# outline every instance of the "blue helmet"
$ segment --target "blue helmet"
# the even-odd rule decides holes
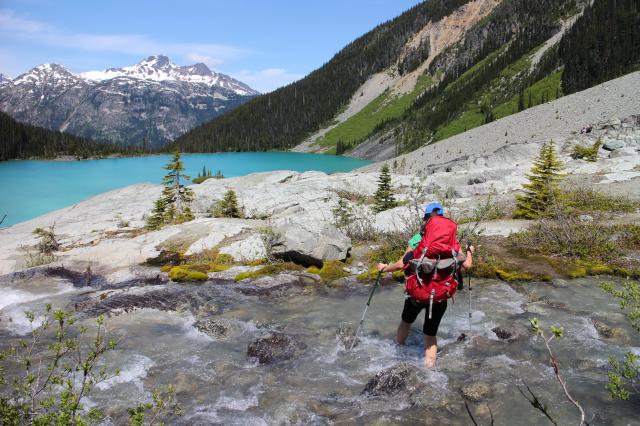
[[[425,212],[424,210],[425,215],[434,214],[434,213],[440,216],[444,215],[444,209],[442,205],[438,202],[430,202],[425,208]]]

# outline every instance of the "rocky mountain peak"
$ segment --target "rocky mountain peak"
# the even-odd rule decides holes
[[[0,85],[6,84],[11,82],[12,80],[12,79],[5,75],[1,73],[0,74]]]
[[[181,67],[182,71],[183,69],[189,75],[209,76],[213,76],[215,74],[203,63],[197,63],[191,66]]]

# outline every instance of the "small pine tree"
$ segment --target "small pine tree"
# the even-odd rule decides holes
[[[165,216],[167,223],[183,217],[193,197],[193,192],[183,184],[191,178],[184,173],[184,163],[181,159],[181,152],[175,151],[171,160],[167,165],[162,167],[168,172],[163,179],[164,188],[162,193],[162,197],[166,205]]]
[[[529,183],[523,185],[524,194],[516,196],[516,205],[514,213],[515,218],[534,219],[545,213],[557,194],[559,182],[562,178],[563,163],[558,158],[555,150],[553,140],[542,146],[538,157],[535,161],[530,174],[528,175]]]
[[[396,201],[393,195],[393,189],[391,183],[391,176],[388,164],[384,164],[380,172],[378,183],[378,189],[374,195],[375,199],[374,211],[377,213],[396,207]]]
[[[155,230],[159,229],[165,222],[166,208],[166,204],[163,198],[160,198],[155,201],[154,208],[151,214],[146,221],[145,228],[149,230]]]
[[[225,194],[224,198],[217,202],[213,209],[212,213],[214,217],[241,218],[243,217],[243,213],[241,208],[239,207],[237,197],[235,191],[229,189]]]

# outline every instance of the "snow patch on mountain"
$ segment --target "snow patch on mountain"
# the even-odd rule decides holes
[[[135,65],[121,68],[111,68],[104,71],[92,71],[79,74],[82,78],[93,81],[101,81],[124,77],[161,82],[166,81],[175,81],[205,84],[209,86],[216,86],[231,90],[242,97],[260,94],[247,85],[224,74],[213,72],[203,62],[188,66],[176,66],[166,55],[156,55],[147,58]]]

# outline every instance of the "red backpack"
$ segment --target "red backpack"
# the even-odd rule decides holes
[[[407,294],[417,302],[430,305],[429,312],[429,318],[431,318],[432,303],[444,301],[454,296],[457,290],[458,284],[456,274],[462,259],[459,258],[460,244],[456,239],[457,225],[453,220],[440,216],[432,216],[426,223],[422,240],[413,252],[413,258],[409,263],[412,273],[407,280],[406,287]]]

